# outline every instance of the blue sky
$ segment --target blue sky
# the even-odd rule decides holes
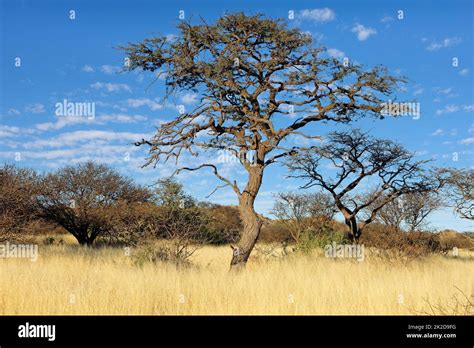
[[[156,35],[175,35],[179,12],[183,9],[186,19],[199,20],[199,15],[210,22],[224,13],[243,11],[248,14],[262,13],[273,18],[287,18],[289,24],[311,34],[317,43],[328,48],[328,53],[339,59],[347,57],[352,61],[371,67],[378,64],[386,65],[392,74],[409,77],[409,83],[396,93],[398,99],[420,102],[421,117],[415,120],[411,117],[375,121],[365,119],[351,125],[368,130],[373,134],[401,142],[421,159],[433,159],[435,165],[468,168],[474,165],[473,5],[472,1],[257,1],[69,1],[20,1],[0,0],[2,31],[0,45],[0,160],[48,172],[64,165],[91,159],[108,163],[143,184],[150,184],[175,170],[173,163],[161,164],[154,168],[141,169],[146,154],[144,149],[134,147],[131,142],[152,135],[155,126],[174,117],[180,104],[190,109],[196,101],[196,96],[187,92],[163,102],[163,81],[148,73],[118,73],[124,62],[124,54],[115,47]],[[263,213],[269,213],[275,192],[297,189],[299,182],[285,178],[286,172],[276,165],[268,169],[256,208]],[[203,172],[180,175],[185,189],[202,200],[218,183],[210,172]],[[95,118],[55,116],[55,104],[66,100],[73,102],[86,102],[95,104]],[[442,210],[431,218],[431,227],[473,230],[472,224],[455,216],[450,210]],[[236,204],[234,193],[223,188],[208,200],[229,204]],[[225,163],[221,167],[226,175],[243,181],[245,173],[234,163]],[[341,127],[320,124],[311,129],[320,135]],[[186,156],[184,163],[197,161]],[[290,11],[294,11],[294,19],[288,19]],[[76,19],[70,19],[72,9]],[[454,57],[458,64],[453,66]]]

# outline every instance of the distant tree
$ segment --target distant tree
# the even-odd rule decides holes
[[[288,192],[286,193],[278,193],[272,211],[273,215],[286,225],[294,243],[298,243],[302,234],[307,229],[311,227],[315,222],[313,218],[322,218],[329,221],[334,216],[335,208],[334,202],[330,196],[322,192],[312,193],[302,193]]]
[[[172,178],[164,178],[166,179],[161,179],[156,183],[153,199],[158,206],[174,206],[178,207],[185,208],[191,207],[196,205],[195,199],[191,196],[185,193],[182,184]]]
[[[337,211],[333,197],[327,192],[320,191],[308,194],[309,210],[310,216],[314,218],[319,218],[327,221],[333,219],[335,214]]]
[[[78,165],[65,167],[45,176],[42,180],[42,194],[36,198],[42,219],[53,222],[61,226],[74,236],[81,245],[92,245],[98,236],[106,233],[112,229],[113,214],[116,210],[110,209],[123,202],[129,203],[146,202],[150,197],[150,192],[146,189],[136,185],[129,179],[124,177],[107,166],[89,161]]]
[[[404,219],[406,230],[412,232],[427,227],[427,217],[442,206],[441,200],[436,192],[423,192],[419,193],[415,193],[401,196],[401,203],[404,214]]]
[[[323,145],[293,156],[287,164],[294,177],[307,180],[304,188],[318,186],[331,194],[339,211],[343,214],[346,224],[349,228],[349,234],[353,241],[357,242],[365,226],[373,221],[384,206],[404,194],[428,192],[434,190],[434,183],[426,179],[423,166],[427,161],[414,161],[414,155],[406,150],[400,145],[388,140],[376,139],[358,130],[353,130],[345,132],[335,132],[330,134],[327,140]],[[323,176],[322,171],[323,160],[334,168],[328,174]],[[357,215],[370,207],[370,214],[358,224]],[[370,185],[369,194],[362,194],[355,189],[361,187],[364,183]]]
[[[245,265],[259,235],[263,221],[255,211],[254,203],[261,186],[265,169],[270,165],[304,148],[298,145],[288,146],[288,140],[295,136],[313,140],[317,137],[306,127],[315,122],[347,123],[360,116],[372,115],[380,118],[384,100],[402,79],[388,75],[385,68],[379,66],[371,70],[365,70],[360,66],[342,63],[336,59],[324,57],[324,49],[313,47],[311,36],[296,29],[288,28],[283,21],[264,18],[260,15],[249,16],[238,13],[223,16],[213,24],[194,25],[183,21],[178,26],[179,32],[175,41],[162,35],[125,46],[129,70],[138,69],[162,74],[168,95],[178,92],[193,91],[200,94],[199,105],[189,111],[184,111],[168,122],[162,124],[154,137],[136,143],[150,147],[147,165],[170,159],[178,161],[186,151],[195,157],[206,151],[227,151],[243,168],[248,176],[244,188],[239,187],[235,178],[228,178],[222,174],[215,162],[204,162],[192,167],[182,166],[176,172],[208,168],[226,186],[231,187],[238,197],[243,229],[239,241],[233,251],[231,266],[238,268]]]
[[[441,199],[437,193],[433,191],[434,192],[423,192],[419,193],[405,194],[386,204],[378,213],[377,220],[400,231],[405,230],[410,232],[429,227],[428,226],[426,220],[430,214],[442,207],[442,203]],[[377,200],[374,204],[365,209],[369,215],[371,212],[372,206],[377,204]]]
[[[402,231],[403,227],[402,226],[404,221],[405,213],[402,205],[399,204],[399,198],[385,204],[383,208],[379,210],[379,211],[375,219],[386,226],[389,226],[393,228],[398,231]],[[363,209],[363,213],[367,215],[364,216],[370,215],[372,212],[373,206],[377,203],[374,203]]]
[[[38,175],[33,170],[24,168],[19,168],[9,164],[4,164],[0,169],[0,241],[9,239],[14,237],[18,239],[22,232],[26,232],[31,223],[35,220],[36,216],[33,199],[38,192],[39,188],[38,181]]]
[[[454,208],[455,212],[465,219],[474,220],[474,169],[467,169],[443,168],[438,171],[438,177],[444,184],[443,192],[448,204]]]

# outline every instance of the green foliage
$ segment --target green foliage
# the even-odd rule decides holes
[[[340,244],[347,243],[344,234],[339,231],[337,231],[331,223],[331,221],[324,221],[319,224],[313,225],[307,228],[302,232],[298,241],[296,244],[296,251],[304,253],[309,253],[316,249],[323,248],[328,244],[330,244],[333,242]]]
[[[194,198],[184,192],[183,185],[174,179],[172,178],[167,178],[157,181],[153,199],[155,203],[159,206],[175,207],[184,208],[189,208],[195,206],[196,202],[195,202]]]

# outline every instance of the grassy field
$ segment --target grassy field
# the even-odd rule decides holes
[[[237,274],[229,274],[228,269],[231,253],[230,247],[204,247],[192,259],[194,266],[181,269],[169,264],[147,262],[138,264],[120,248],[85,249],[78,246],[66,244],[64,245],[40,246],[38,259],[35,263],[27,259],[0,259],[0,314],[17,315],[81,314],[194,315],[231,314],[324,314],[386,314],[390,315],[403,314],[473,314],[473,277],[474,260],[469,252],[461,253],[459,258],[437,255],[409,262],[387,260],[368,255],[363,262],[344,259],[327,259],[320,253],[309,255],[293,255],[283,258],[263,258],[257,253],[250,261],[246,270]]]

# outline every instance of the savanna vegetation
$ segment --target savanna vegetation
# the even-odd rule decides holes
[[[136,143],[149,149],[146,165],[182,159],[184,152],[199,159],[200,152],[226,151],[235,157],[247,176],[242,188],[235,178],[225,177],[215,163],[176,167],[174,175],[143,187],[110,166],[91,161],[67,166],[45,173],[9,164],[0,167],[0,242],[39,244],[39,260],[1,258],[0,313],[5,314],[464,314],[473,314],[472,274],[474,241],[472,234],[432,230],[429,216],[440,209],[449,207],[463,218],[473,220],[473,169],[437,168],[393,140],[377,138],[357,129],[315,135],[311,124],[347,125],[361,117],[382,118],[382,105],[406,79],[390,75],[384,67],[367,68],[326,57],[323,48],[314,46],[311,37],[277,20],[241,14],[225,15],[214,24],[181,22],[176,40],[158,36],[122,47],[128,58],[126,69],[163,73],[168,95],[193,90],[201,95],[199,106],[159,125],[154,136]],[[185,190],[176,177],[182,171],[210,170],[221,184],[215,190],[228,187],[237,195],[237,206],[227,206],[199,200]],[[302,185],[299,190],[275,193],[271,217],[256,213],[255,204],[268,167],[280,163],[288,170],[288,179],[296,179]],[[328,245],[363,251],[362,258],[328,256]],[[296,135],[315,145],[287,145]]]

